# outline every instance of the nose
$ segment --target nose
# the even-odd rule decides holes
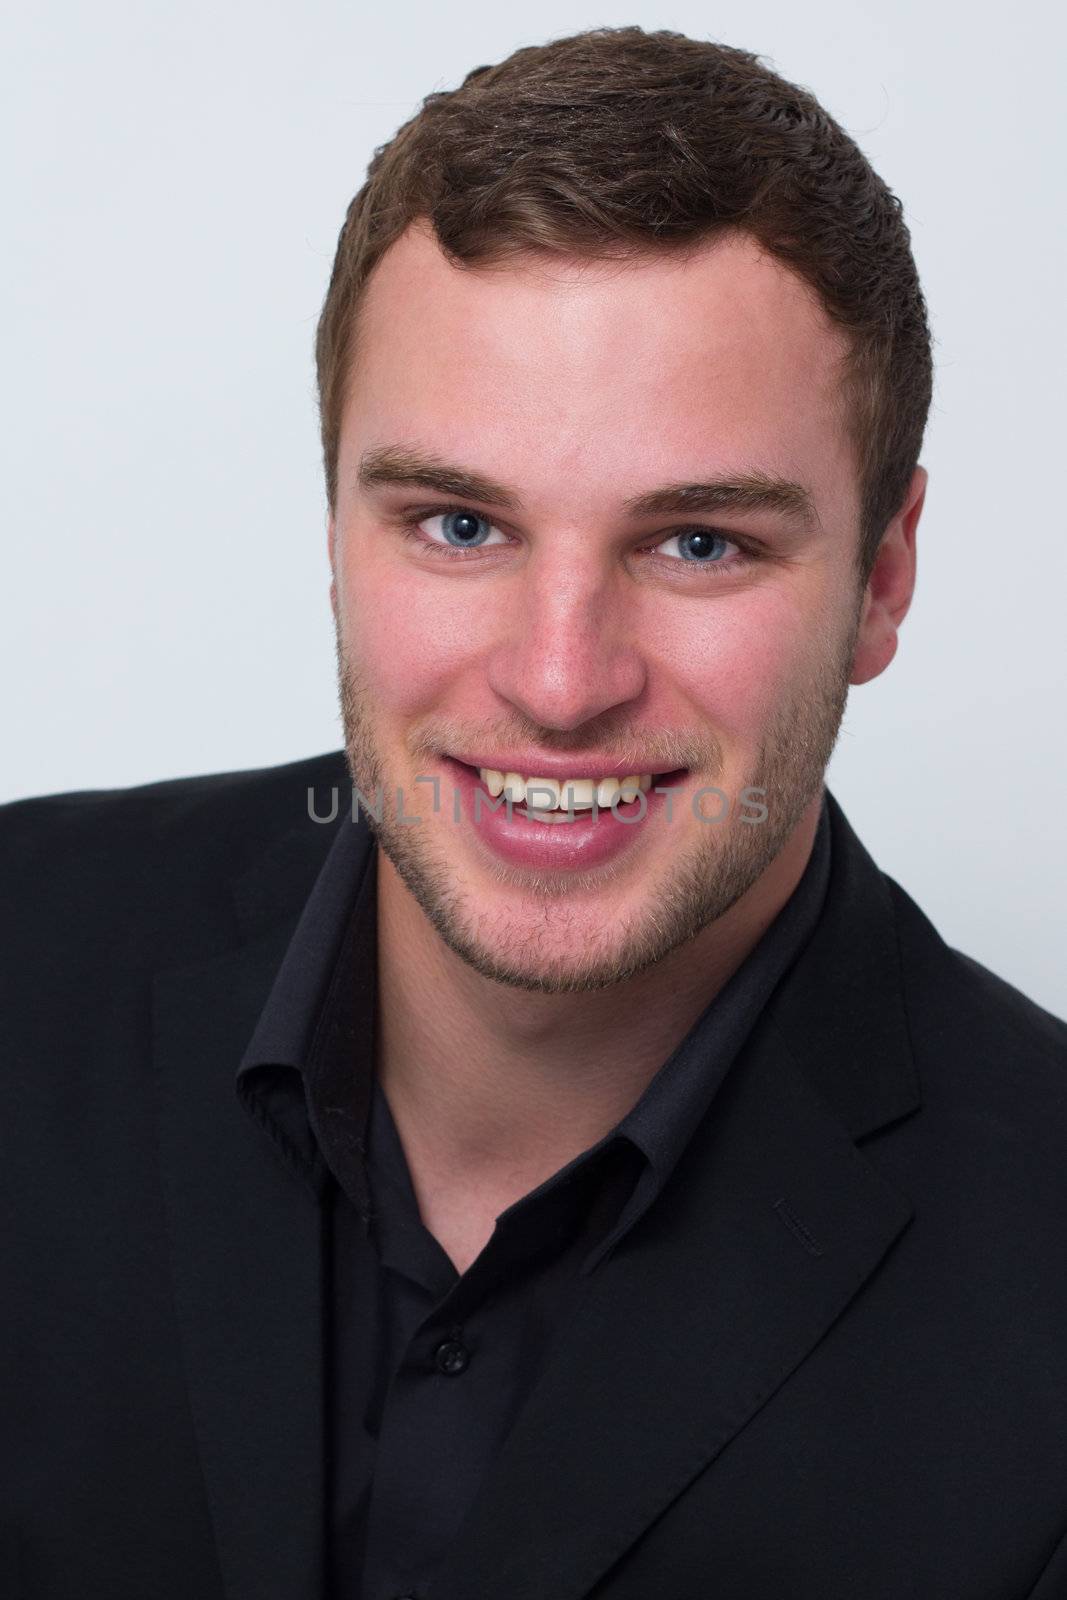
[[[494,691],[540,727],[570,730],[639,698],[646,684],[647,669],[632,626],[622,578],[604,567],[592,552],[577,558],[572,552],[557,560],[535,558],[529,564],[501,621],[498,641],[489,658],[489,683]]]

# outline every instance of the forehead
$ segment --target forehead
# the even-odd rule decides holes
[[[841,372],[846,343],[805,283],[745,235],[723,236],[687,253],[606,263],[559,256],[524,256],[496,266],[453,266],[426,225],[416,224],[394,243],[370,277],[361,311],[359,349],[342,439],[361,449],[370,441],[422,445],[512,481],[523,464],[532,498],[564,471],[571,499],[602,495],[607,484],[638,490],[650,478],[712,468],[773,471],[807,484],[821,500],[840,494],[853,471],[841,415]]]

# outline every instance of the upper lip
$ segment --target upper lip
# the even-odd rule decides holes
[[[562,781],[569,778],[598,779],[612,777],[620,779],[635,774],[649,773],[656,775],[666,770],[615,761],[542,754],[535,751],[519,751],[501,755],[484,756],[450,752],[452,758],[476,769],[499,771],[503,773],[514,772],[526,778],[543,777]]]

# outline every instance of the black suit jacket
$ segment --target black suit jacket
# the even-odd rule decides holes
[[[949,949],[910,898],[877,869],[831,796],[833,868],[823,920],[766,1010],[656,1206],[592,1279],[426,1600],[1060,1600],[1067,1595],[1067,1027],[967,957]],[[342,753],[259,771],[52,797],[2,807],[3,1593],[14,1600],[314,1600],[322,1586],[324,1499],[323,1209],[238,1105],[234,1073],[350,793]],[[306,790],[341,792],[334,825],[311,823]]]

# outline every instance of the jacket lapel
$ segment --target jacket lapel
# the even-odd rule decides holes
[[[321,1185],[286,1163],[236,1099],[235,1073],[281,962],[333,828],[294,829],[234,887],[244,943],[189,965],[157,973],[154,983],[154,1035],[161,1162],[177,1314],[193,1418],[228,1600],[317,1600],[322,1591],[324,1492],[323,1301],[325,1222]]]
[[[879,1266],[913,1215],[913,1206],[857,1148],[854,1139],[914,1110],[920,1101],[906,1036],[891,902],[885,882],[830,796],[835,858],[825,915],[724,1082],[703,1124],[654,1208],[590,1278],[575,1319],[559,1333],[549,1365],[487,1476],[485,1489],[432,1587],[433,1600],[544,1600],[579,1600],[688,1484],[717,1457],[809,1354]]]

